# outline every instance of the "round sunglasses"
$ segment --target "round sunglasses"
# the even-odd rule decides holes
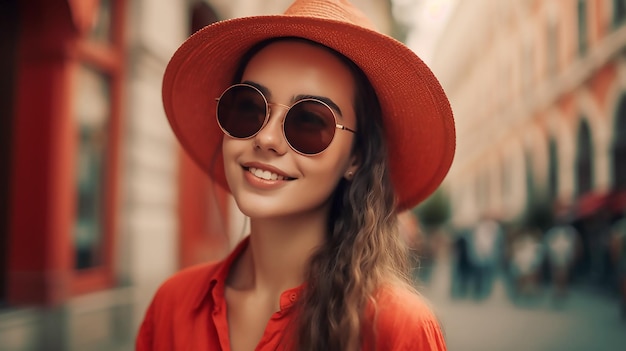
[[[324,151],[331,143],[337,129],[356,133],[356,131],[337,123],[337,118],[331,107],[324,102],[317,99],[309,98],[299,100],[290,106],[274,103],[269,103],[263,93],[257,88],[251,85],[242,83],[227,88],[217,100],[217,107],[216,111],[218,123],[223,132],[233,138],[240,139],[246,139],[254,137],[268,122],[270,114],[270,106],[280,106],[287,110],[283,120],[283,134],[290,147],[299,154],[310,156],[316,155]]]

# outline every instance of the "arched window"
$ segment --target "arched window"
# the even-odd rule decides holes
[[[623,23],[626,18],[626,0],[613,0],[613,23],[614,27],[618,27],[619,26]]]
[[[578,52],[581,56],[587,52],[588,46],[588,20],[587,22],[588,13],[587,6],[588,8],[587,0],[578,0],[578,36]]]
[[[536,200],[535,187],[535,181],[533,173],[532,159],[532,155],[528,151],[525,156],[525,165],[526,163],[525,172],[526,189],[527,199],[527,205],[532,206]]]
[[[557,145],[555,139],[551,138],[548,145],[549,158],[548,171],[548,193],[550,201],[553,202],[555,201],[558,195],[558,178],[559,174],[558,169],[558,162]]]
[[[588,123],[583,120],[580,124],[578,131],[577,142],[578,147],[576,157],[576,183],[577,195],[580,196],[590,191],[591,191],[593,182],[593,157],[592,142],[590,130]]]
[[[626,190],[626,96],[622,96],[619,105],[615,119],[615,124],[613,142],[613,188],[621,190]]]

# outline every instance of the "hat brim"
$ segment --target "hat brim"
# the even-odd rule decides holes
[[[455,130],[452,111],[445,93],[431,71],[414,52],[398,41],[383,34],[344,22],[308,17],[272,15],[240,18],[215,23],[200,30],[188,38],[174,54],[165,71],[162,94],[165,111],[174,132],[185,150],[218,184],[228,190],[224,173],[221,146],[223,135],[215,119],[216,98],[231,84],[241,57],[255,44],[267,39],[281,37],[302,37],[330,47],[350,59],[363,70],[376,92],[380,102],[388,147],[390,171],[400,210],[412,207],[428,196],[441,184],[451,165],[455,149]]]

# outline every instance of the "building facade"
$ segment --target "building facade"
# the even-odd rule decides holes
[[[457,156],[445,184],[453,207],[454,227],[469,227],[485,216],[495,217],[501,221],[516,226],[545,229],[558,220],[566,220],[574,224],[581,233],[582,251],[582,270],[596,276],[610,277],[607,242],[609,226],[624,215],[626,208],[626,55],[626,2],[619,0],[517,0],[513,1],[480,0],[470,2],[460,1],[440,39],[433,58],[433,68],[449,96],[456,119],[458,134]]]
[[[0,3],[1,54],[0,138],[0,313],[0,350],[131,350],[140,321],[157,287],[171,274],[186,266],[221,258],[246,234],[246,221],[225,190],[216,187],[183,153],[170,129],[161,105],[161,80],[166,65],[173,52],[191,33],[217,20],[257,14],[282,13],[291,1],[229,0],[200,1],[136,0],[38,0],[28,1],[10,0]],[[353,1],[385,32],[392,33],[391,8],[389,1]]]

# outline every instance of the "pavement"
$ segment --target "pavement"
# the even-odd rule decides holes
[[[586,287],[573,287],[567,298],[555,304],[548,293],[541,294],[530,304],[521,305],[513,303],[506,293],[505,285],[501,280],[497,280],[489,297],[480,301],[469,299],[453,299],[450,295],[451,270],[449,264],[444,262],[434,266],[429,283],[422,288],[424,294],[432,303],[442,323],[449,351],[616,351],[626,351],[626,321],[620,319],[617,297]]]

